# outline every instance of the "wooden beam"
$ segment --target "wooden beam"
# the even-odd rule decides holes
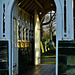
[[[26,10],[28,8],[29,9],[30,7],[29,6],[33,3],[33,1],[30,1],[30,3],[23,9]],[[29,7],[29,8],[28,8]]]
[[[21,8],[22,8],[27,4],[29,0],[28,0],[25,2],[24,3]]]
[[[30,14],[26,11],[19,7],[18,6],[19,11],[21,11],[30,16]]]
[[[42,19],[49,11],[54,10],[55,12],[55,7],[48,7],[50,8],[46,9],[45,13],[44,11],[43,14],[39,17]]]
[[[22,0],[19,4],[18,2],[18,6],[19,6],[26,0]]]
[[[27,10],[28,11],[34,7],[35,7],[35,6],[34,2]]]
[[[32,7],[34,8],[30,10],[32,11],[36,10],[40,7],[35,6],[36,7]]]
[[[34,0],[40,8],[44,10],[43,6],[36,0]]]

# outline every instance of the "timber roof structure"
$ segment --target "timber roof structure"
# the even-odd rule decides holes
[[[52,10],[56,11],[56,7],[54,1],[55,0],[18,0],[18,7],[19,7],[30,14],[33,14],[35,10],[40,14],[41,14],[40,17],[41,18],[50,11]]]

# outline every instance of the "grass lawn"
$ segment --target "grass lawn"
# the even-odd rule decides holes
[[[42,64],[56,64],[56,62],[42,62]]]
[[[41,56],[47,58],[48,57],[52,57],[56,58],[56,55],[43,55]]]

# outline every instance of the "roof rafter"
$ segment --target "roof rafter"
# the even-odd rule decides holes
[[[24,10],[28,8],[32,3],[34,1],[31,1],[24,9]]]
[[[34,8],[33,6],[33,9],[30,10],[33,11],[36,9],[36,10],[40,7],[35,6]]]
[[[34,7],[35,3],[26,10],[28,11]]]
[[[25,1],[23,0],[17,5],[19,6]]]
[[[50,8],[46,9],[45,13],[44,11],[42,15],[41,16],[41,20],[45,15],[46,14],[50,11],[53,10],[55,11],[55,7],[48,7]]]
[[[34,0],[40,8],[44,10],[43,6],[36,0]]]
[[[28,15],[29,15],[29,13],[23,9],[19,7],[17,8],[21,11],[22,11]]]
[[[29,0],[27,0],[23,5],[21,8],[22,8],[27,4]]]

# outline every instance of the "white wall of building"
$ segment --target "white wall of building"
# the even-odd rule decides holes
[[[14,69],[15,72],[13,73],[18,74],[18,46],[16,45],[18,45],[17,32],[17,27],[18,15],[18,1],[15,1],[15,2],[12,9],[12,36],[11,34],[12,38],[12,74]],[[13,67],[14,66],[16,67]]]
[[[12,23],[12,21],[11,14],[13,6],[15,0],[7,0],[5,1],[6,5],[6,13],[5,11],[6,15],[5,21],[6,23],[6,37],[5,37],[9,42],[9,75],[12,75],[13,71],[12,67],[13,69],[12,65],[13,67],[12,62],[12,49],[13,51],[12,46],[12,41],[11,37],[12,39],[11,35],[12,31],[11,33]]]
[[[0,2],[0,40],[2,37],[2,0]]]
[[[66,0],[66,15],[67,19],[66,17],[67,22],[66,27],[67,31],[65,34],[64,29],[64,0],[55,0],[56,6],[56,75],[58,75],[58,41],[60,40],[64,41],[62,40],[73,40],[74,38],[74,32],[73,19],[73,6],[72,8],[73,4],[72,2],[74,1],[72,0]],[[64,36],[66,33],[67,36],[66,37]]]
[[[67,21],[68,19],[67,23],[68,22],[67,26],[68,24],[68,29],[67,34],[68,32],[68,37],[72,40],[74,40],[74,30],[73,17],[73,0],[67,0]]]

